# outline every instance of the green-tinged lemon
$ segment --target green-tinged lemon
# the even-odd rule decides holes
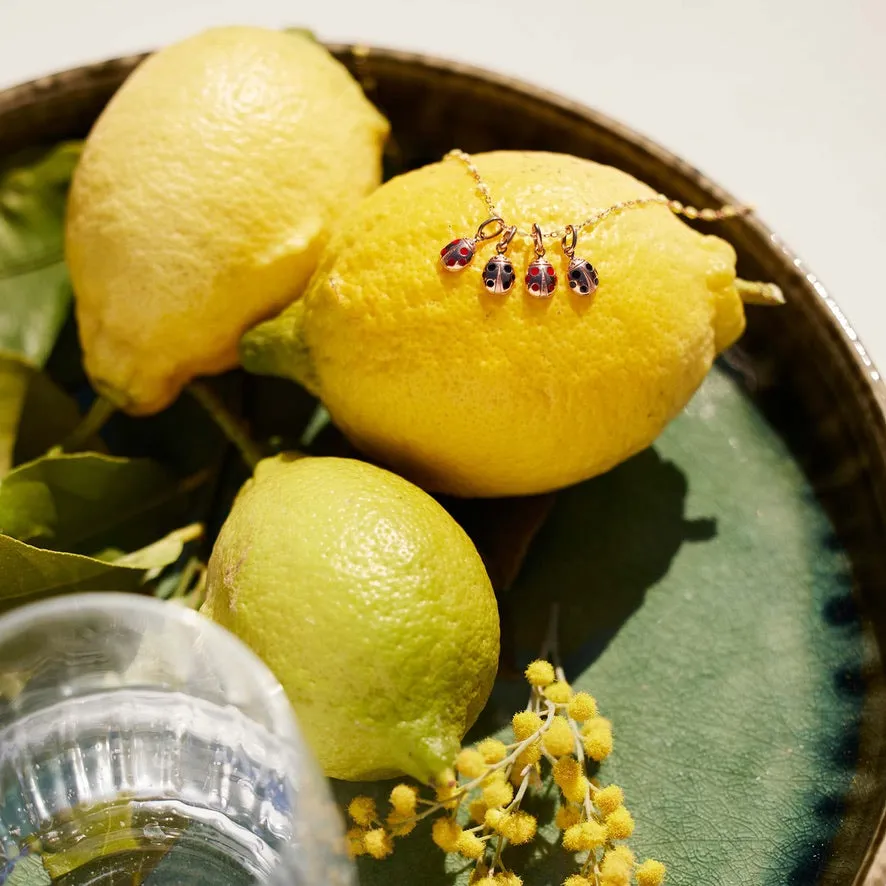
[[[495,598],[482,562],[470,539],[434,499],[398,476],[357,460],[284,456],[262,461],[239,495],[218,537],[209,564],[204,613],[242,638],[273,669],[294,706],[307,739],[328,776],[353,780],[378,779],[405,773],[427,783],[453,763],[463,737],[489,697],[499,655],[499,622]]]

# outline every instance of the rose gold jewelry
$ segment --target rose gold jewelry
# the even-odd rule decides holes
[[[500,240],[496,245],[496,253],[487,262],[482,273],[484,284],[487,290],[496,294],[505,294],[512,288],[516,275],[512,264],[506,255],[507,249],[517,230],[515,226],[505,228]]]
[[[571,225],[567,225],[561,243],[563,251],[570,260],[567,272],[567,277],[570,288],[581,296],[589,297],[596,291],[599,281],[598,274],[593,265],[587,260],[575,257],[575,251],[578,237],[576,229]]]
[[[515,235],[532,241],[537,258],[528,266],[525,282],[530,295],[540,298],[549,298],[557,285],[556,274],[548,261],[544,260],[545,250],[543,239],[559,239],[564,252],[570,260],[567,275],[570,287],[576,294],[587,297],[593,295],[599,284],[599,276],[593,265],[585,259],[574,257],[579,234],[586,229],[592,229],[614,214],[633,209],[657,205],[664,205],[673,213],[687,218],[708,221],[720,221],[745,215],[752,211],[752,207],[726,204],[718,209],[698,209],[670,199],[664,194],[624,201],[594,212],[578,224],[568,224],[563,228],[544,233],[536,222],[528,232],[514,225],[507,225],[493,200],[488,186],[480,174],[471,156],[457,148],[448,153],[444,159],[456,159],[464,165],[475,181],[477,188],[491,215],[480,227],[474,238],[463,238],[453,241],[441,250],[443,265],[447,270],[455,271],[466,267],[472,259],[478,242],[502,235],[508,236],[504,246],[497,245],[497,254],[488,261],[483,273],[484,285],[492,292],[508,292],[514,281],[507,285],[499,281],[499,274],[506,262],[504,252]],[[493,221],[498,226],[494,233],[484,231]],[[776,303],[774,297],[769,303]]]
[[[539,298],[550,298],[557,284],[557,277],[550,263],[544,259],[545,249],[543,242],[543,235],[538,224],[534,223],[532,227],[532,233],[536,257],[528,266],[525,278],[525,284],[530,295]]]
[[[459,238],[450,242],[440,252],[442,266],[447,270],[453,272],[463,270],[473,260],[478,242],[498,237],[506,227],[501,217],[494,214],[479,226],[473,238]]]

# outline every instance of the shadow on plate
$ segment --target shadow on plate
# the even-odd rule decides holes
[[[512,591],[501,599],[504,650],[513,650],[512,659],[502,661],[502,676],[490,702],[468,739],[487,734],[503,726],[514,712],[525,705],[525,688],[520,671],[542,648],[553,604],[559,604],[558,642],[566,675],[581,673],[603,652],[624,624],[641,605],[647,592],[666,575],[673,559],[684,543],[702,543],[716,538],[717,526],[714,518],[686,519],[688,480],[682,469],[651,447],[610,472],[560,492],[550,516],[538,534]]]

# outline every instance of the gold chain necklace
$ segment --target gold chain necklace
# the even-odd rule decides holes
[[[529,295],[540,298],[550,298],[557,284],[557,277],[550,263],[545,260],[544,239],[559,239],[564,253],[570,260],[567,275],[570,288],[580,296],[591,297],[599,283],[598,273],[590,261],[574,256],[579,234],[617,213],[633,209],[662,204],[679,216],[706,221],[720,221],[745,215],[752,211],[751,207],[726,204],[718,209],[698,209],[669,198],[663,194],[619,202],[605,209],[594,212],[578,224],[568,224],[562,229],[544,233],[536,222],[529,233],[505,222],[492,197],[488,184],[484,181],[470,155],[459,149],[453,149],[443,159],[455,159],[462,163],[473,178],[491,216],[478,226],[474,237],[461,237],[447,244],[440,252],[442,266],[448,271],[456,272],[465,269],[473,260],[478,243],[497,238],[496,254],[489,259],[482,273],[484,285],[491,293],[504,294],[512,288],[517,276],[506,253],[513,238],[518,236],[532,240],[537,258],[528,266],[525,281]]]

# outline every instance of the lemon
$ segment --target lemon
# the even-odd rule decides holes
[[[306,737],[328,776],[356,780],[384,778],[406,773],[427,783],[453,763],[463,736],[487,701],[496,672],[499,652],[499,626],[496,602],[486,571],[470,539],[437,502],[412,484],[382,469],[351,459],[280,456],[262,461],[238,497],[218,537],[208,567],[205,614],[241,637],[270,667],[288,693]]]
[[[93,128],[72,182],[65,243],[87,371],[98,391],[131,414],[148,414],[166,407],[194,375],[220,372],[237,364],[236,344],[243,330],[280,310],[303,290],[334,221],[380,182],[381,150],[389,127],[347,72],[323,47],[304,36],[251,27],[230,27],[211,30],[164,49],[141,64],[118,91]]]
[[[535,255],[529,240],[514,239],[508,254],[519,277],[508,295],[486,293],[480,271],[495,249],[495,242],[480,243],[473,264],[457,274],[441,268],[440,248],[457,236],[471,236],[488,213],[463,165],[449,160],[394,178],[368,197],[331,239],[303,299],[245,336],[240,351],[246,369],[292,377],[320,396],[335,422],[361,450],[427,488],[464,496],[502,496],[538,493],[562,487],[600,473],[650,444],[699,387],[716,354],[734,341],[744,329],[744,312],[735,281],[733,248],[720,238],[698,234],[661,205],[614,214],[580,237],[576,254],[594,263],[601,282],[593,297],[581,297],[562,283],[550,301],[530,297],[519,278]],[[494,152],[474,158],[505,219],[527,231],[535,221],[547,232],[619,202],[654,195],[649,187],[621,171],[576,157],[546,153]],[[558,244],[549,240],[547,255],[562,282],[569,262]]]

